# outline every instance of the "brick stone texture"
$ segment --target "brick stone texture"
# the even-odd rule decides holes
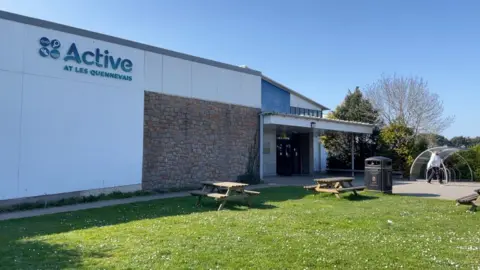
[[[259,109],[167,95],[145,91],[143,172],[142,187],[145,190],[166,190],[192,188],[199,187],[201,181],[227,181],[236,180],[238,176],[246,173],[249,156],[249,150],[258,139],[259,119]]]

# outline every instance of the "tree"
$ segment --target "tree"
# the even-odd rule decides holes
[[[447,138],[441,135],[437,134],[418,134],[417,137],[417,139],[425,140],[429,143],[426,145],[430,147],[445,146],[451,146],[452,144]]]
[[[363,95],[358,86],[353,93],[349,90],[343,102],[332,112],[327,115],[327,118],[341,120],[361,122],[375,124],[379,124],[379,115],[372,105]],[[326,132],[322,137],[322,141],[328,153],[328,162],[330,168],[351,168],[351,145],[352,135],[343,133],[331,132]],[[355,142],[355,159],[356,161],[355,168],[363,169],[364,161],[365,158],[375,155],[379,146],[379,129],[375,128],[372,134],[356,134],[354,138]]]
[[[454,137],[450,140],[452,145],[456,147],[463,147],[461,146],[469,147],[474,146],[478,144],[480,144],[480,137],[473,137],[473,138],[461,136],[457,136],[455,137]]]
[[[457,136],[455,137],[454,137],[450,140],[453,146],[457,147],[461,147],[463,146],[467,147],[468,146],[470,142],[469,142],[468,138],[461,136]]]
[[[383,128],[380,133],[381,142],[387,145],[389,150],[394,153],[393,162],[394,168],[400,170],[407,171],[413,162],[415,152],[420,151],[415,149],[415,141],[413,138],[413,130],[405,125],[403,122],[397,121],[398,122],[393,122],[389,125]]]
[[[413,130],[413,137],[420,133],[428,133],[439,134],[453,123],[455,117],[443,117],[443,103],[437,94],[430,92],[427,82],[421,78],[417,77],[399,77],[395,75],[389,77],[383,75],[378,81],[368,86],[367,85],[366,96],[380,114],[383,121],[388,125],[395,122],[399,122]]]

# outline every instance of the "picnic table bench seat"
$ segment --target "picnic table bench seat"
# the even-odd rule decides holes
[[[337,189],[339,193],[340,192],[357,191],[361,191],[365,189],[367,187],[363,186],[352,186],[354,187],[349,187],[341,188]]]
[[[317,185],[306,185],[308,186],[304,186],[303,188],[309,190],[315,190],[317,187]]]
[[[367,187],[363,186],[355,186],[353,187],[347,187],[334,189],[330,188],[317,188],[316,191],[321,192],[331,193],[335,194],[347,192],[354,191],[361,191],[365,189]]]
[[[319,184],[315,185],[309,185],[302,187],[305,189],[310,190],[314,190],[318,187],[325,187],[328,185],[324,184]]]
[[[195,190],[196,191],[191,191],[190,194],[194,196],[204,196],[217,199],[221,199],[227,197],[225,194],[217,193],[212,193],[203,191],[199,191]]]
[[[470,205],[472,206],[470,210],[471,211],[475,211],[478,205],[480,205],[480,203],[478,200],[479,194],[475,193],[456,199],[457,205]]]
[[[260,192],[251,190],[244,190],[244,193],[251,195],[260,195]]]

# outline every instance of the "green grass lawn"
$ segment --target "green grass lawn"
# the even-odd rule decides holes
[[[194,207],[195,198],[188,197],[162,200],[25,219],[0,222],[0,269],[57,269],[74,268],[97,269],[316,269],[330,268],[345,269],[383,269],[387,268],[426,269],[480,269],[480,215],[465,212],[468,207],[455,207],[454,202],[392,195],[364,194],[360,197],[344,195],[340,200],[333,196],[321,195],[314,196],[300,188],[287,187],[262,190],[252,209],[241,206],[227,206],[224,211],[217,212],[214,202],[205,202],[202,208]]]

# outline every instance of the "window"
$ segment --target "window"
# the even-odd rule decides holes
[[[291,106],[290,109],[290,114],[296,115],[300,115],[312,117],[317,117],[322,118],[322,111],[318,110],[309,109],[296,107]]]

